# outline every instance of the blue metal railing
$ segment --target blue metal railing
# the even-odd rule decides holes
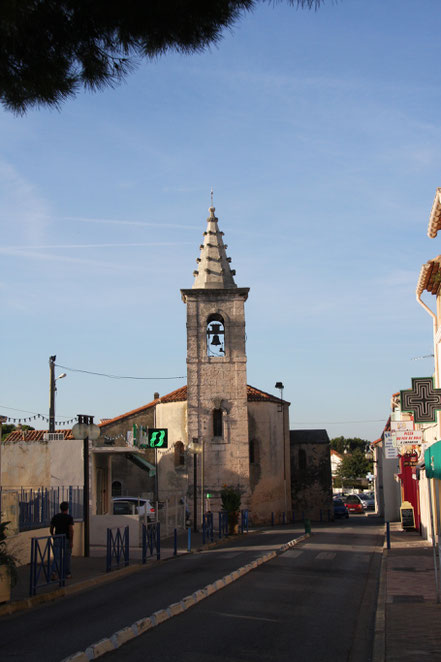
[[[219,523],[218,527],[219,531],[218,534],[220,539],[223,536],[227,536],[228,534],[228,514],[226,511],[222,511],[218,513]]]
[[[142,563],[146,563],[147,556],[153,556],[155,550],[157,560],[160,560],[160,522],[152,522],[147,524],[148,525],[143,524],[142,531]]]
[[[48,536],[40,537],[31,539],[30,583],[30,596],[35,595],[38,588],[40,588],[52,583],[58,583],[60,587],[65,585],[65,560],[66,538],[63,533],[62,535]]]
[[[242,510],[241,513],[241,525],[240,527],[242,535],[245,531],[248,533],[249,517],[249,515],[248,510]]]
[[[214,537],[213,514],[210,512],[203,515],[202,536],[202,544],[209,540],[209,541],[213,542]]]
[[[118,568],[122,565],[127,566],[129,565],[129,526],[126,526],[121,534],[121,528],[112,529],[108,527],[107,532],[107,543],[106,566],[106,572],[110,572],[114,567]]]
[[[41,528],[48,527],[53,516],[59,512],[59,506],[61,502],[66,501],[69,503],[69,512],[73,518],[78,520],[83,518],[83,487],[65,486],[58,486],[60,487],[20,488],[13,490],[8,488],[8,491],[13,491],[18,494],[19,510],[19,531],[31,530]],[[1,502],[2,490],[0,487],[0,504]]]

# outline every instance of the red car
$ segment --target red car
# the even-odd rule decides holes
[[[356,513],[364,513],[364,506],[362,501],[358,495],[353,494],[351,495],[347,495],[342,498],[349,512]]]

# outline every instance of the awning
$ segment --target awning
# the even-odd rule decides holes
[[[429,478],[435,478],[441,480],[441,440],[432,445],[425,451],[424,456],[426,475]]]
[[[143,457],[137,454],[133,453],[127,453],[126,455],[127,459],[134,463],[137,466],[143,470],[149,472],[149,476],[151,477],[155,476],[156,472],[155,466],[150,463]]]

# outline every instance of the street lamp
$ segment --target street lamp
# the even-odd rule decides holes
[[[276,389],[280,390],[280,403],[278,411],[282,413],[282,428],[283,450],[283,463],[284,485],[284,493],[285,513],[285,517],[287,517],[287,492],[286,469],[286,449],[285,426],[285,408],[283,404],[283,392],[284,386],[282,382],[278,381],[275,385]]]
[[[202,461],[203,459],[203,440],[201,444],[196,436],[188,445],[188,449],[193,456],[193,489],[194,511],[193,516],[194,520],[193,527],[194,532],[198,531],[197,523],[198,519],[197,506],[197,458],[198,454],[202,454]],[[203,493],[201,499],[202,509],[203,507]]]
[[[50,389],[49,412],[49,433],[55,433],[55,403],[56,381],[63,378],[67,376],[66,373],[62,373],[57,377],[55,379],[55,367],[56,355],[54,355],[49,357],[50,377]]]

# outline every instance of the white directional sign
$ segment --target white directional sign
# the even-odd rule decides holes
[[[394,459],[398,457],[398,453],[397,449],[394,444],[393,434],[389,432],[384,432],[384,441],[385,459]]]

